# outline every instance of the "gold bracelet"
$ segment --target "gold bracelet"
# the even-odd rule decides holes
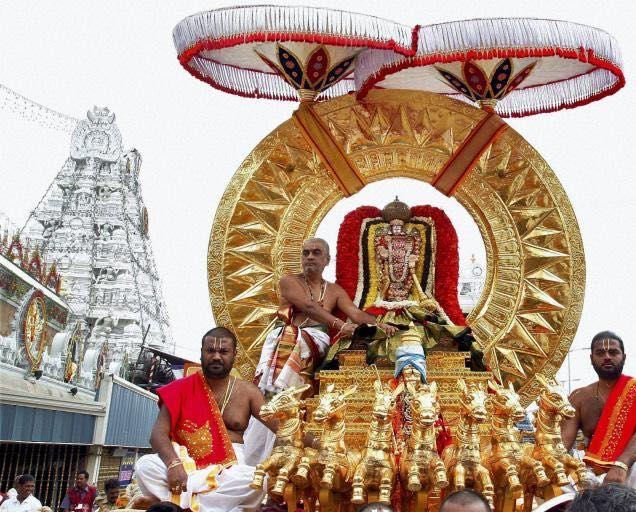
[[[331,324],[331,329],[335,329],[336,328],[336,324],[338,320],[337,317]]]
[[[345,327],[345,326],[349,324],[349,322],[343,322],[343,323],[336,336],[340,335]]]
[[[183,462],[179,459],[174,459],[174,460],[170,462],[170,463],[167,467],[168,470],[172,469],[178,466],[183,464]]]
[[[629,472],[629,470],[628,466],[624,463],[620,461],[615,461],[611,464],[614,466],[622,469],[626,472]]]

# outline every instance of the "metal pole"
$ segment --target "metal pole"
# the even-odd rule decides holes
[[[137,361],[135,366],[139,364],[140,359],[141,355],[143,352],[147,335],[148,335],[150,327],[150,323],[146,328],[146,332],[144,334],[138,355]]]
[[[569,350],[567,354],[567,362],[568,384],[568,394],[572,393],[571,392],[571,384],[572,380],[571,375],[571,360],[570,360],[572,351],[573,352],[578,351],[588,350],[587,347],[579,347],[581,348],[577,348]],[[579,379],[574,379],[577,380],[581,380]]]

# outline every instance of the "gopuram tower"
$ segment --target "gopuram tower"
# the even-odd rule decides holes
[[[93,108],[78,124],[71,137],[70,156],[30,215],[22,232],[29,240],[31,246],[37,246],[48,266],[55,262],[63,280],[62,291],[73,311],[69,326],[80,320],[85,327],[84,353],[105,358],[106,368],[117,373],[124,363],[136,360],[142,342],[172,352],[174,347],[169,322],[148,234],[148,213],[142,199],[139,178],[141,156],[137,150],[124,151],[120,132],[115,123],[115,115],[107,109]]]

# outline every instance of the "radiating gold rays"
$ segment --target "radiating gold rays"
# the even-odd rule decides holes
[[[463,194],[470,194],[475,181],[483,181],[491,192],[490,201],[498,201],[508,211],[503,222],[488,217],[486,223],[499,230],[495,237],[489,271],[499,273],[491,289],[490,305],[479,314],[475,326],[490,366],[497,377],[503,380],[511,380],[521,385],[527,382],[538,372],[553,376],[561,363],[574,334],[580,313],[584,275],[584,262],[579,231],[570,204],[555,176],[537,153],[517,134],[511,131],[494,144],[488,156],[475,171]],[[579,294],[572,294],[572,284],[581,290]],[[505,273],[507,264],[518,272]],[[567,316],[574,317],[573,325],[565,321]],[[497,258],[499,249],[505,258]],[[573,244],[578,250],[572,251]]]
[[[475,169],[457,190],[456,198],[468,209],[483,235],[488,261],[488,276],[482,299],[470,318],[476,336],[496,377],[516,382],[526,403],[536,391],[531,379],[536,372],[553,377],[564,358],[576,330],[582,306],[585,274],[582,243],[572,208],[555,175],[538,153],[510,128],[482,157]],[[325,214],[342,196],[319,160],[290,120],[278,127],[251,152],[233,178],[222,199],[213,225],[208,255],[208,273],[212,307],[217,322],[235,329],[240,342],[239,370],[245,378],[251,378],[267,330],[271,327],[278,301],[276,285],[282,273],[299,271],[299,256],[302,240],[314,233]],[[409,91],[377,91],[372,91],[361,104],[349,95],[315,105],[315,109],[367,182],[393,177],[411,177],[430,183],[485,114],[474,107],[438,95]],[[387,200],[397,191],[387,189]]]

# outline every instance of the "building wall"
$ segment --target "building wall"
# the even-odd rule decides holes
[[[83,444],[88,445],[92,443],[95,423],[95,416],[50,409],[28,407],[6,404],[0,404],[0,440],[20,441],[36,443],[41,442]]]
[[[116,378],[112,386],[104,446],[136,448],[150,448],[149,440],[151,431],[158,413],[157,401],[156,397],[140,389],[132,389],[130,384]]]
[[[118,479],[121,461],[121,457],[113,456],[112,454],[105,450],[107,452],[102,454],[100,463],[98,479],[96,484],[99,492],[104,491],[104,482],[109,479],[112,478]]]

